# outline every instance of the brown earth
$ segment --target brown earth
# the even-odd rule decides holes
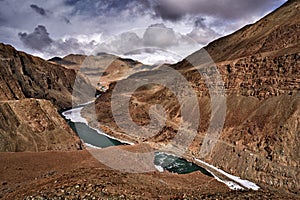
[[[164,173],[153,172],[141,174],[130,173],[126,173],[111,169],[102,164],[92,157],[86,149],[82,151],[68,152],[21,153],[0,153],[1,185],[1,195],[3,199],[20,199],[29,196],[39,196],[42,194],[48,198],[52,199],[58,196],[73,198],[79,195],[82,197],[87,193],[98,198],[107,198],[118,197],[122,195],[130,199],[137,198],[163,198],[168,199],[173,196],[204,194],[216,194],[219,192],[229,192],[229,189],[221,183],[210,177],[198,172],[188,175],[179,175],[166,172]],[[129,146],[123,148],[136,152],[145,148]],[[98,151],[108,151],[103,149]],[[67,194],[71,191],[73,194]],[[75,187],[79,184],[79,188]]]
[[[110,169],[93,158],[87,150],[72,152],[55,152],[33,153],[0,153],[0,178],[1,182],[0,189],[0,198],[9,200],[14,199],[96,199],[282,199],[286,198],[293,199],[297,197],[278,191],[274,191],[266,188],[259,191],[231,191],[224,185],[212,178],[197,172],[185,175],[174,174],[166,172],[162,173],[154,172],[139,174],[126,173]],[[131,151],[135,149],[140,147],[130,147]]]
[[[47,100],[27,99],[21,99],[23,100],[0,101],[0,152],[20,152],[29,151],[33,152],[48,151],[66,151],[82,149],[82,145],[80,140],[66,122],[59,114],[51,102]]]
[[[214,69],[200,62],[208,61],[203,50],[195,53],[179,63],[171,66],[185,76],[197,93],[201,117],[197,136],[189,147],[186,156],[201,158],[210,163],[235,175],[252,181],[262,186],[269,186],[279,189],[287,190],[299,196],[300,186],[300,154],[299,150],[300,126],[300,73],[299,63],[300,37],[299,33],[300,6],[299,1],[289,1],[283,6],[256,23],[246,27],[229,36],[220,39],[210,44],[205,48],[216,62],[216,66],[224,83],[226,98],[226,115],[224,127],[216,145],[209,155],[202,158],[200,151],[211,118],[218,117],[218,112],[212,114],[210,103],[212,93],[209,93],[209,88],[216,88],[220,83],[212,81],[209,87],[205,84],[204,78],[199,74],[198,70],[214,78],[217,74]],[[154,146],[159,147],[158,143],[164,145],[173,139],[177,132],[181,119],[180,106],[176,97],[168,88],[153,84],[139,88],[131,97],[129,109],[133,121],[140,125],[145,125],[150,122],[149,109],[153,104],[160,104],[165,108],[167,115],[166,126],[154,136],[149,138],[141,136],[138,132],[124,133],[117,125],[114,120],[111,109],[111,96],[116,84],[112,84],[109,91],[96,100],[96,104],[85,109],[83,113],[93,126],[102,128],[106,132],[120,138],[127,139],[137,143],[148,142]],[[141,72],[128,78],[134,81],[159,77],[169,77],[162,69],[145,73]],[[120,115],[121,124],[126,125],[128,120],[126,115]],[[124,86],[126,80],[122,80],[117,83]],[[190,105],[191,113],[195,105]],[[130,94],[121,93],[125,97]],[[162,118],[157,112],[156,117]],[[125,103],[120,100],[119,105]],[[215,90],[217,96],[219,91]],[[96,113],[91,112],[95,109]]]
[[[0,120],[0,151],[4,152],[9,151],[13,152],[26,151],[62,151],[82,149],[82,144],[80,140],[58,112],[73,105],[93,99],[96,90],[84,76],[72,69],[68,69],[60,65],[50,63],[40,58],[32,56],[23,52],[20,52],[8,45],[0,44]],[[78,90],[74,89],[74,85],[82,89]]]

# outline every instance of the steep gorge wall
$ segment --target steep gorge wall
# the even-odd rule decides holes
[[[295,193],[300,190],[300,161],[299,148],[300,120],[299,116],[300,106],[300,82],[299,53],[279,55],[271,53],[267,55],[258,54],[229,61],[217,63],[217,68],[223,81],[227,103],[225,123],[219,140],[210,155],[204,158],[208,162],[235,175],[251,180],[263,186],[270,186],[287,189]],[[129,108],[132,119],[139,124],[143,125],[149,123],[149,106],[156,104],[163,105],[168,115],[167,125],[155,136],[146,140],[137,134],[133,139],[139,142],[147,141],[153,143],[159,142],[168,143],[176,134],[180,120],[180,107],[172,94],[167,89],[148,86],[141,89],[132,96]],[[176,65],[172,66],[184,75],[195,90],[199,98],[199,104],[201,116],[198,134],[189,148],[188,154],[201,158],[200,151],[211,118],[210,95],[204,79],[186,60]],[[114,121],[110,106],[113,87],[96,101],[96,114],[101,126],[110,129],[116,137],[120,137],[120,130]],[[211,75],[215,80],[213,68],[200,69],[207,75]],[[209,88],[216,88],[218,83],[214,83]],[[136,76],[141,78],[143,74]],[[164,73],[159,71],[156,73]]]
[[[59,114],[54,106],[50,101],[33,99],[22,99],[24,100],[4,101],[0,101],[0,151],[5,152],[17,152],[30,151],[34,152],[47,151],[60,151],[79,150],[83,148],[80,140],[66,122]]]
[[[70,107],[72,106],[72,100],[73,88],[75,81],[80,83],[80,91],[82,99],[88,99],[90,93],[84,95],[83,91],[95,91],[87,79],[86,79],[81,75],[76,73],[76,71],[72,69],[68,69],[59,65],[48,62],[40,58],[32,56],[22,52],[20,52],[8,45],[0,44],[0,100],[15,100],[27,98],[46,99],[52,101],[52,103],[60,109]]]
[[[0,44],[0,151],[16,152],[21,151],[57,151],[78,150],[83,148],[80,140],[57,111],[71,107],[73,104],[84,103],[91,100],[94,96],[95,90],[84,76],[72,69],[68,69],[60,65],[50,63],[40,58],[29,55],[19,51],[8,45]],[[73,98],[75,93],[80,99]],[[73,88],[76,84],[76,89]]]
[[[297,193],[300,188],[300,151],[299,153],[300,123],[300,53],[287,54],[278,56],[271,53],[268,55],[263,55],[259,54],[228,61],[217,63],[218,69],[223,81],[227,99],[227,112],[224,127],[219,141],[209,156],[205,157],[206,161],[236,175],[246,178],[263,185],[273,186],[279,188],[287,188],[291,191]],[[188,71],[184,73],[193,84],[193,88],[197,90],[200,100],[209,97],[208,87],[205,84],[204,80],[199,76],[197,71]],[[203,140],[202,139],[206,135],[205,129],[201,129],[198,136],[190,148],[190,152],[194,155],[200,157],[200,151]],[[209,109],[208,105],[202,104],[200,109]],[[208,67],[205,73],[214,76]],[[206,121],[204,127],[208,127],[209,121]]]
[[[198,66],[193,66],[187,60],[174,66],[175,69],[180,69],[180,66],[185,65],[191,68],[182,72],[185,77],[190,81],[194,89],[198,92],[199,96],[209,96],[209,92],[208,88],[218,88],[218,84],[223,85],[227,96],[232,94],[255,97],[261,100],[266,99],[272,96],[278,96],[282,94],[292,94],[300,90],[299,86],[300,84],[300,53],[294,53],[292,54],[287,54],[279,56],[271,55],[269,56],[260,54],[233,60],[216,63],[216,67],[208,67],[200,70],[202,74],[205,74],[213,80],[218,80],[217,76],[221,76],[222,82],[220,83],[210,81],[211,85],[207,85],[207,82],[195,68]],[[219,73],[215,73],[217,69]]]

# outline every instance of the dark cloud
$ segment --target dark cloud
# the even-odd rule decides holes
[[[206,19],[203,17],[197,17],[194,22],[194,26],[193,30],[189,33],[186,35],[191,38],[200,44],[205,45],[209,42],[221,36],[221,35],[216,32],[208,25],[207,26]]]
[[[267,11],[269,8],[274,6],[277,1],[277,3],[281,0],[253,0],[249,1],[245,0],[216,0],[212,1],[200,0],[187,0],[183,1],[173,0],[165,0],[161,1],[154,1],[153,8],[157,17],[160,17],[165,20],[177,21],[188,15],[193,15],[191,16],[200,15],[205,15],[217,17],[223,20],[228,19],[233,19],[244,18],[251,15],[260,14]]]
[[[37,13],[43,16],[45,16],[49,17],[53,14],[52,12],[34,4],[31,4],[30,7],[31,8]],[[67,24],[71,24],[71,21],[65,16],[59,16],[60,19],[59,20],[63,21]]]
[[[286,0],[225,0],[186,0],[182,1],[176,0],[61,0],[49,1],[27,0],[22,1],[18,0],[0,0],[0,40],[13,45],[24,51],[38,55],[50,55],[55,56],[61,54],[74,52],[79,53],[95,47],[94,40],[99,44],[112,35],[122,32],[129,32],[137,28],[143,27],[147,27],[151,24],[164,23],[169,26],[156,25],[156,27],[144,28],[145,34],[125,34],[113,44],[116,48],[125,52],[129,45],[133,48],[148,46],[152,46],[171,49],[180,43],[180,47],[184,50],[190,47],[182,47],[181,43],[188,43],[186,39],[174,32],[174,30],[185,34],[189,32],[188,36],[202,44],[206,43],[217,37],[230,33],[239,28],[258,19],[265,13],[274,9]],[[32,30],[39,24],[43,24],[45,27],[38,27],[31,33],[27,30]],[[47,32],[46,27],[51,31],[51,38]]]
[[[0,12],[0,14],[0,26],[4,25],[6,21],[6,20],[3,16],[2,17]],[[0,0],[0,1],[1,1],[2,0]]]
[[[47,47],[49,47],[53,41],[49,36],[49,34],[45,26],[39,25],[39,26],[35,28],[33,32],[29,34],[25,33],[20,33],[18,34],[21,40],[24,44],[32,49],[41,51]]]
[[[81,0],[66,0],[64,1],[66,5],[70,5],[70,6],[74,5]]]
[[[72,53],[85,54],[89,54],[88,52],[93,50],[96,46],[96,42],[92,40],[93,41],[87,42],[79,41],[78,39],[70,37],[70,38],[55,40],[51,38],[45,26],[40,25],[36,27],[32,33],[20,33],[18,34],[20,39],[26,47],[36,51],[37,52],[42,54],[47,57],[53,57],[53,55],[60,56],[64,56]]]
[[[178,11],[174,9],[170,9],[169,7],[162,5],[155,5],[153,8],[157,17],[161,17],[161,18],[166,20],[177,21],[181,19],[184,15],[182,12],[176,12]]]
[[[30,7],[37,13],[43,16],[46,16],[47,15],[46,10],[34,4],[31,4]]]
[[[103,1],[95,0],[65,0],[65,4],[73,7],[73,14],[75,15],[79,14],[88,16],[92,17],[106,15],[118,15],[122,12],[128,12],[132,15],[144,14],[150,9],[150,5],[149,0],[101,0]]]
[[[56,52],[61,55],[63,54],[67,54],[74,53],[75,49],[77,53],[81,54],[85,54],[84,47],[85,49],[85,44],[82,44],[78,39],[74,38],[69,38],[65,40],[58,40],[54,42],[50,50],[49,48],[48,51],[49,52],[53,54],[53,52]],[[91,46],[92,48],[92,44],[91,42]]]
[[[194,27],[197,28],[204,28],[202,29],[207,28],[207,25],[205,23],[205,19],[206,18],[200,17],[196,19],[194,23]]]
[[[62,19],[66,24],[71,24],[71,22],[67,17],[63,16]]]

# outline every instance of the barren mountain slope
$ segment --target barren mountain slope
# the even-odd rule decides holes
[[[63,58],[58,58],[56,57],[49,60],[50,62],[60,64],[68,68],[77,70],[86,76],[91,82],[95,87],[100,82],[105,85],[109,85],[112,82],[120,80],[125,78],[131,74],[138,70],[142,70],[143,64],[137,61],[129,59],[125,59],[109,54],[102,53],[95,56],[91,56],[77,55],[71,54]],[[101,79],[98,78],[101,77]]]
[[[62,151],[79,150],[83,148],[80,140],[66,122],[59,114],[51,102],[46,100],[28,99],[24,99],[22,100],[0,101],[0,152],[18,152],[29,151],[33,152],[48,151]]]
[[[82,97],[87,97],[86,101],[91,97],[90,92],[95,93],[95,88],[92,87],[88,80],[74,70],[66,68],[60,65],[50,63],[40,58],[29,55],[19,51],[8,45],[0,44],[0,116],[1,120],[0,125],[0,152],[45,151],[62,151],[79,150],[83,148],[80,140],[66,122],[60,115],[58,111],[72,106],[72,103],[83,103],[72,98],[74,83],[82,87],[82,91],[79,91]]]
[[[225,123],[220,137],[213,151],[203,159],[233,174],[256,182],[262,186],[267,185],[277,188],[284,188],[299,195],[300,185],[300,157],[299,153],[300,123],[299,111],[300,107],[299,99],[300,87],[300,62],[299,17],[300,1],[289,1],[281,7],[255,24],[247,26],[233,34],[213,42],[205,48],[216,62],[217,68],[224,83],[227,103]],[[111,95],[114,88],[114,83],[109,92],[101,96],[96,102],[97,119],[101,125],[93,124],[101,127],[106,131],[118,137],[130,138],[134,141],[141,142],[145,141],[167,143],[176,135],[181,116],[178,103],[175,96],[166,88],[153,84],[141,88],[132,95],[130,103],[130,114],[134,121],[141,125],[148,124],[150,120],[149,113],[150,106],[159,103],[164,107],[168,116],[166,126],[152,138],[143,138],[139,134],[123,133],[115,123],[111,110]],[[198,134],[186,153],[190,156],[201,157],[200,151],[211,117],[218,116],[218,112],[211,113],[209,88],[215,87],[216,85],[207,86],[204,79],[195,68],[203,59],[203,50],[193,54],[181,62],[172,66],[187,78],[198,95],[201,118]],[[153,76],[155,72],[146,74],[139,73],[131,78],[139,80]],[[208,75],[217,75],[209,69],[201,69]],[[126,124],[126,115],[118,117]],[[168,73],[159,75],[168,77]],[[162,70],[155,73],[164,73]],[[129,94],[124,93],[124,98]],[[88,112],[84,112],[87,117]]]
[[[40,58],[29,55],[18,51],[11,46],[2,44],[0,44],[0,100],[15,100],[29,98],[46,99],[52,101],[54,105],[60,109],[72,106],[72,96],[74,81],[81,83],[82,91],[89,91],[94,90],[88,81],[81,74],[76,74],[75,70],[65,68],[60,65],[50,63]],[[81,94],[84,96],[89,96],[85,94]]]
[[[212,57],[215,62],[226,61],[248,56],[252,56],[255,54],[268,52],[274,56],[279,56],[283,54],[289,54],[299,52],[300,34],[300,5],[298,0],[290,0],[282,6],[254,24],[246,26],[240,30],[228,36],[219,39],[211,43],[205,48]]]

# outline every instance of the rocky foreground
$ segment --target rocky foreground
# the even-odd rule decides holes
[[[124,173],[110,169],[96,160],[85,150],[84,151],[68,152],[21,153],[8,154],[6,153],[0,153],[0,175],[1,179],[0,196],[1,199],[33,199],[37,200],[46,199],[286,199],[297,199],[297,196],[285,193],[280,190],[274,190],[266,188],[256,191],[233,191],[221,183],[210,177],[204,175],[199,172],[195,172],[191,174],[181,175],[174,174],[167,172],[161,173],[155,172],[140,174]]]

